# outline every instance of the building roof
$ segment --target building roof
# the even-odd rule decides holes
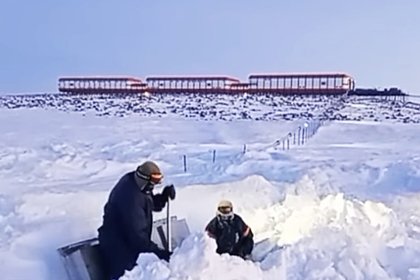
[[[334,77],[348,77],[352,79],[353,79],[349,74],[342,72],[307,72],[293,73],[289,73],[285,72],[287,73],[257,73],[251,74],[249,75],[249,79],[256,78],[287,78],[308,77],[321,78]]]
[[[235,82],[239,82],[241,81],[237,78],[228,76],[205,75],[190,75],[186,76],[156,76],[146,77],[146,81],[172,81],[176,80],[181,81],[207,81],[222,80],[226,81],[226,80]]]
[[[135,82],[142,83],[142,80],[140,78],[128,76],[67,76],[65,77],[61,77],[60,76],[59,81],[131,81]]]

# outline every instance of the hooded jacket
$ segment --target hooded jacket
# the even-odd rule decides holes
[[[253,246],[253,234],[251,230],[245,223],[239,215],[235,214],[228,218],[222,218],[222,216],[218,215],[209,222],[205,229],[210,237],[215,238],[217,245],[217,253],[221,254],[226,253],[233,255],[237,255],[243,257],[251,253]]]
[[[135,172],[129,172],[122,177],[110,193],[109,198],[104,208],[103,222],[102,226],[98,229],[100,248],[112,278],[117,278],[123,275],[125,270],[130,270],[135,266],[139,253],[149,252],[154,253],[161,258],[166,258],[168,252],[159,248],[151,239],[153,223],[152,211],[161,211],[166,203],[166,198],[160,194],[154,195],[150,192],[143,192],[135,181]]]

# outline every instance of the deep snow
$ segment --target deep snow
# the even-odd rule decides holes
[[[72,112],[53,108],[21,108],[15,109],[0,108],[0,272],[4,279],[65,279],[65,274],[55,249],[72,242],[94,236],[101,221],[102,209],[110,190],[122,174],[133,169],[143,160],[150,159],[157,161],[165,173],[165,183],[175,183],[178,193],[171,212],[187,219],[192,234],[175,252],[170,263],[158,260],[151,254],[140,255],[137,268],[125,275],[126,279],[420,279],[420,151],[417,147],[420,137],[418,124],[403,124],[404,117],[415,117],[412,109],[401,109],[403,116],[396,120],[382,118],[383,122],[363,121],[327,121],[304,146],[293,145],[286,152],[272,143],[301,127],[304,120],[241,120],[235,117],[228,121],[214,119],[203,121],[199,116],[188,118],[174,114],[163,116],[139,114],[130,114],[123,117],[98,116],[96,111]],[[266,250],[253,253],[257,263],[214,253],[215,243],[203,233],[204,225],[215,215],[215,206],[221,198],[232,199],[235,209],[253,229],[257,241],[269,237]],[[359,108],[348,112],[349,116],[356,114],[368,115],[370,109]],[[183,155],[187,155],[187,173],[183,168]],[[264,107],[260,114],[270,111],[269,107]],[[164,213],[158,213],[155,218],[163,217]],[[213,150],[217,156],[213,163]],[[371,101],[368,108],[376,106]]]

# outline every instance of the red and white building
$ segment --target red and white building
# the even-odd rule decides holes
[[[63,77],[59,78],[58,83],[58,87],[60,92],[64,93],[79,94],[85,94],[128,93],[140,93],[144,92],[146,88],[146,84],[141,79],[133,77],[114,77],[96,76],[94,77]]]
[[[355,89],[355,81],[351,76],[345,73],[270,73],[268,74],[250,74],[247,82],[242,82],[236,78],[228,76],[155,76],[147,77],[144,82],[141,78],[131,77],[63,77],[59,79],[58,84],[59,91],[64,93],[79,94],[92,94],[121,93],[128,94],[143,93],[147,92],[152,94],[156,93],[169,94],[195,93],[204,94],[241,94],[245,93],[254,94],[302,95],[343,95]]]
[[[236,78],[227,76],[157,76],[153,77],[146,77],[147,91],[151,93],[175,93],[173,94],[182,93],[229,93],[230,85],[240,83],[240,80]]]
[[[355,85],[355,81],[350,75],[343,73],[272,73],[268,74],[251,74],[249,77],[249,86],[248,93],[263,93],[286,94],[345,94],[354,89]]]

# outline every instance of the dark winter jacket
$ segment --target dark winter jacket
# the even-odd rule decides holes
[[[134,172],[130,172],[123,176],[111,192],[108,200],[104,208],[103,225],[98,229],[100,248],[110,273],[113,278],[117,278],[123,275],[125,269],[131,270],[134,266],[140,252],[153,252],[161,258],[165,258],[166,252],[157,247],[155,243],[151,241],[151,237],[153,222],[152,211],[161,211],[167,201],[161,194],[155,195],[143,193],[136,183],[134,177]]]
[[[206,230],[210,237],[215,238],[217,245],[217,253],[221,254],[226,253],[243,257],[250,254],[253,248],[254,243],[253,240],[253,234],[251,230],[244,222],[240,216],[235,213],[232,218],[224,219],[218,215],[210,221],[208,225],[206,226]]]

